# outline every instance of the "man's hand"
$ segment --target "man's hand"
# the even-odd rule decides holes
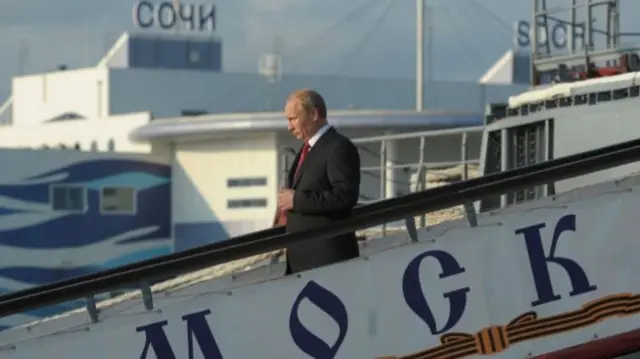
[[[278,208],[283,211],[287,211],[293,209],[293,203],[294,191],[290,189],[283,189],[279,191],[278,200]]]

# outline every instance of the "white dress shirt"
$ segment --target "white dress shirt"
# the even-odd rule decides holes
[[[308,142],[310,149],[315,145],[318,141],[331,127],[332,126],[328,123],[327,123],[316,132],[308,141]]]

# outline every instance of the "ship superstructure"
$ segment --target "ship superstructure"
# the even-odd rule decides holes
[[[637,53],[640,49],[638,42],[629,46],[640,33],[621,31],[621,10],[622,0],[532,0],[533,8],[531,38],[531,65],[532,81],[534,86],[556,82],[567,82],[597,77],[608,76],[638,70],[638,58]],[[555,30],[554,23],[564,25],[567,46],[563,52],[551,48],[551,38]],[[629,12],[626,19],[631,22],[633,15]],[[626,5],[636,5],[627,0]]]
[[[578,35],[569,33],[569,39],[577,39],[581,46],[573,42],[565,53],[554,52],[547,43],[538,40],[532,42],[531,65],[534,81],[529,91],[509,97],[507,102],[487,105],[482,145],[481,173],[486,175],[526,166],[637,138],[640,134],[640,123],[636,120],[640,107],[639,95],[640,63],[638,52],[640,46],[622,46],[619,39],[635,34],[620,32],[620,0],[597,1],[593,0],[554,1],[553,6],[549,6],[550,0],[533,0],[534,12],[532,24],[536,24],[532,34],[544,34],[549,30],[551,21],[567,23]],[[562,192],[628,174],[639,169],[636,164],[507,194],[483,200],[478,209],[485,211]],[[568,13],[568,18],[558,18],[557,13]],[[596,27],[604,19],[605,29]]]

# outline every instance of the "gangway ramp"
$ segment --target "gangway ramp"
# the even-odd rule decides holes
[[[494,354],[497,358],[529,357],[591,341],[595,334],[604,338],[637,329],[640,291],[634,274],[639,270],[635,255],[640,249],[635,236],[639,229],[634,216],[640,203],[638,175],[481,214],[459,221],[446,223],[406,235],[380,239],[388,245],[363,254],[360,258],[292,276],[232,282],[210,285],[208,291],[170,298],[153,297],[143,310],[124,316],[101,316],[55,330],[56,319],[49,322],[47,330],[16,328],[0,334],[2,358],[14,359],[45,357],[84,358],[88,352],[95,358],[305,358],[460,358]],[[294,241],[313,240],[402,219],[428,212],[502,193],[622,165],[640,159],[640,140],[636,140],[375,203],[358,209],[355,216],[332,227],[284,234],[280,228],[250,234],[220,243],[0,297],[0,315],[7,315],[62,301],[93,296],[116,288],[245,258],[279,249]]]

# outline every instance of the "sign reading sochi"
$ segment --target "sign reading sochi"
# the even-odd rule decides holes
[[[549,43],[551,50],[565,50],[569,48],[572,41],[576,49],[582,49],[585,43],[584,37],[585,33],[583,25],[573,25],[558,21],[554,22],[550,21],[546,27],[542,23],[537,26],[538,30],[537,39],[539,48],[545,47]],[[530,22],[524,20],[520,20],[514,23],[514,43],[519,48],[526,48],[530,47],[534,37],[533,34],[534,29]]]
[[[184,4],[178,1],[154,3],[143,0],[134,4],[133,11],[133,20],[136,27],[145,29],[150,28],[159,28],[165,30],[177,28],[184,28],[194,31],[207,31],[211,32],[215,31],[216,25],[216,7],[212,4]]]

